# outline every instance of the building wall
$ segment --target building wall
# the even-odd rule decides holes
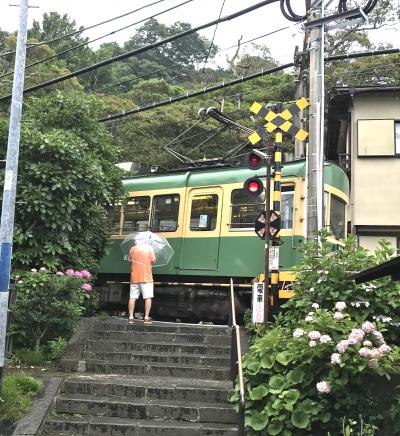
[[[395,121],[400,121],[400,92],[390,92],[378,93],[371,92],[362,94],[355,94],[353,101],[352,124],[352,136],[351,203],[352,207],[351,216],[353,233],[357,226],[372,226],[377,228],[376,235],[382,234],[382,226],[399,226],[400,232],[400,155],[395,155]],[[365,243],[367,249],[372,249],[377,240],[382,238],[372,234],[360,237],[361,244]],[[393,233],[383,236],[393,242],[394,248],[397,234]],[[367,232],[371,233],[371,227]]]

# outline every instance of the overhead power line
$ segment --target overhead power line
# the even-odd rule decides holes
[[[136,76],[133,78],[129,79],[109,85],[109,86],[98,89],[95,89],[91,92],[96,92],[100,93],[103,91],[122,85],[136,81],[142,78],[148,77],[162,72],[176,68],[183,68],[179,65],[175,64],[168,67],[156,70],[152,72],[141,75]],[[298,23],[292,25],[283,27],[264,34],[243,42],[242,41],[241,46],[254,41],[290,28],[299,25]],[[215,54],[217,54],[230,49],[238,47],[235,45],[218,50]],[[206,56],[199,60],[202,61],[207,58]]]
[[[159,3],[166,1],[167,0],[158,0],[153,2],[136,9],[115,17],[87,27],[83,28],[77,30],[46,41],[42,41],[38,43],[32,44],[26,47],[26,51],[27,50],[40,46],[44,45],[48,45],[59,40],[76,35],[88,30],[113,21],[127,16]],[[15,54],[15,51],[5,53],[1,54],[0,57],[3,57],[8,55]]]
[[[161,15],[170,11],[178,8],[194,0],[187,0],[183,2],[159,12],[128,25],[108,33],[92,40],[84,42],[80,44],[74,46],[43,59],[37,61],[27,65],[24,69],[27,69],[40,64],[56,58],[67,53],[78,49],[89,44],[119,32],[126,29],[134,26],[143,22]],[[0,76],[0,79],[13,74],[15,71],[10,71]]]
[[[171,97],[167,100],[152,103],[127,111],[104,117],[98,118],[98,122],[103,122],[110,121],[144,111],[178,102],[193,97],[202,95],[244,82],[269,74],[283,70],[294,66],[294,62],[275,67],[242,77],[228,82],[213,86],[189,93],[189,92],[181,96]]]
[[[283,70],[294,66],[294,63],[289,63],[283,65],[264,70],[227,82],[206,88],[179,96],[171,97],[167,100],[147,104],[138,108],[107,116],[98,118],[98,122],[105,122],[114,120],[145,111],[164,106],[194,97],[202,95],[235,85],[244,82]],[[341,55],[333,55],[325,58],[325,62],[336,61],[338,60],[372,56],[389,54],[400,53],[400,48],[394,49],[379,50],[364,52],[359,52]]]
[[[265,0],[261,2],[222,18],[217,19],[210,22],[185,31],[159,41],[137,49],[132,50],[114,57],[102,61],[67,74],[33,86],[25,89],[24,94],[38,90],[83,74],[99,68],[137,55],[152,49],[166,44],[175,40],[194,33],[198,31],[215,25],[219,23],[228,21],[258,9],[266,5],[274,3],[280,0]],[[0,102],[11,100],[11,94],[6,96],[0,97]]]

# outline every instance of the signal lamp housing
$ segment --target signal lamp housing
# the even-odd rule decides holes
[[[247,191],[246,192],[251,195],[256,196],[257,196],[261,194],[264,188],[262,181],[257,177],[253,177],[248,179],[244,182],[243,188]]]
[[[247,166],[249,169],[256,170],[262,167],[263,161],[262,157],[253,152],[250,152],[247,156],[246,160]]]

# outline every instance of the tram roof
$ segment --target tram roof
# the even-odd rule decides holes
[[[136,176],[123,181],[125,188],[129,191],[148,191],[152,190],[180,188],[186,186],[190,187],[219,185],[242,182],[248,178],[256,175],[260,177],[265,177],[266,169],[267,168],[263,167],[256,171],[243,167],[234,168],[230,167],[225,167],[214,169],[192,169],[187,171],[183,170],[178,172],[174,172],[161,174],[152,174],[141,176]],[[324,166],[324,174],[325,182],[334,186],[348,194],[349,186],[347,177],[343,171],[335,164],[327,161]],[[282,169],[282,178],[305,177],[306,163],[304,159],[290,162],[284,163]]]

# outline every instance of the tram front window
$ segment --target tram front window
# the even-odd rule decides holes
[[[123,213],[124,215],[123,228],[123,232],[127,233],[135,231],[144,231],[148,230],[149,215],[150,205],[150,196],[142,196],[138,197],[130,197],[124,207]]]
[[[342,240],[345,238],[345,203],[339,198],[331,194],[330,211],[330,229],[335,239]]]
[[[214,194],[206,194],[204,195],[197,195],[193,197],[192,204],[190,220],[190,231],[210,231],[215,230],[216,226],[218,207],[218,195]]]

